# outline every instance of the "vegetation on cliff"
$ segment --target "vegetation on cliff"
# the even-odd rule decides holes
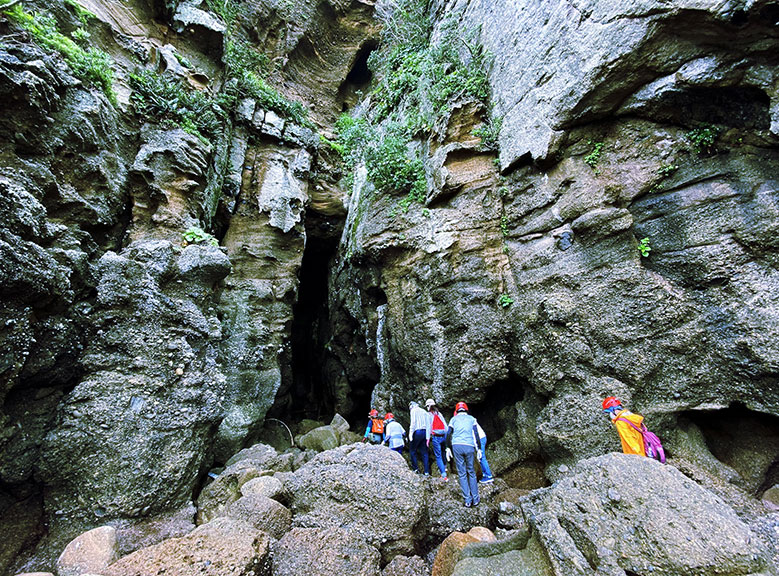
[[[433,39],[434,29],[429,2],[416,0],[399,0],[378,13],[384,25],[380,47],[368,58],[368,66],[374,76],[374,84],[363,108],[354,119],[345,113],[337,124],[337,143],[347,169],[352,171],[358,163],[364,163],[370,180],[379,192],[389,194],[406,194],[399,204],[404,211],[414,202],[424,202],[426,185],[424,165],[419,146],[412,145],[415,139],[424,139],[432,133],[437,122],[448,114],[451,104],[460,99],[473,99],[486,103],[489,98],[489,86],[485,70],[488,57],[478,40],[479,29],[459,30],[457,18],[451,15],[440,28],[437,40]]]
[[[0,7],[0,9],[7,17],[29,33],[36,43],[50,53],[59,53],[68,64],[74,76],[86,84],[101,89],[112,104],[116,104],[116,95],[113,88],[113,61],[107,53],[94,47],[84,48],[76,42],[87,43],[90,34],[81,26],[73,32],[72,39],[60,32],[56,20],[50,15],[38,12],[31,13],[25,10],[22,5],[13,2]],[[83,26],[93,15],[73,2],[65,2],[72,7]]]

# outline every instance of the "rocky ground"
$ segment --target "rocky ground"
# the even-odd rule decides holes
[[[745,522],[728,502],[687,477],[675,466],[636,456],[613,453],[582,461],[549,487],[532,490],[513,488],[500,478],[492,485],[479,485],[482,503],[476,508],[464,508],[455,476],[448,484],[438,476],[426,477],[412,472],[406,459],[385,447],[354,442],[320,452],[296,449],[280,452],[262,443],[235,454],[222,471],[215,471],[188,514],[189,527],[167,518],[147,528],[141,540],[136,530],[110,523],[81,534],[63,549],[55,566],[31,563],[25,568],[38,572],[49,570],[59,576],[120,576],[195,575],[274,576],[300,574],[374,576],[439,576],[483,574],[550,576],[625,574],[767,575],[776,573],[777,517],[766,510]]]

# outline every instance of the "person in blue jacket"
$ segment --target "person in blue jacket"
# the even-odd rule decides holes
[[[477,480],[474,465],[475,457],[481,458],[481,451],[479,447],[479,438],[476,419],[468,414],[468,408],[466,402],[457,402],[455,409],[455,414],[449,423],[447,434],[447,443],[452,447],[447,449],[447,456],[451,457],[453,452],[456,469],[465,507],[476,507],[480,502]]]

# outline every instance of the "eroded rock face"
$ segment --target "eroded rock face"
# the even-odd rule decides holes
[[[433,396],[444,408],[466,398],[501,452],[499,470],[525,459],[570,462],[615,448],[616,437],[599,411],[602,398],[613,393],[650,418],[648,425],[670,426],[672,420],[658,416],[690,409],[723,408],[740,401],[753,410],[776,415],[779,402],[773,382],[777,356],[774,336],[777,329],[775,239],[777,174],[774,138],[765,131],[734,128],[721,132],[711,153],[696,152],[688,130],[654,122],[627,120],[571,132],[571,142],[562,160],[546,170],[525,167],[504,179],[479,178],[462,186],[454,196],[389,218],[395,198],[358,193],[353,199],[341,261],[331,280],[333,320],[339,326],[357,326],[367,354],[380,360],[381,376],[372,403],[398,411],[410,400]],[[332,349],[346,366],[359,348],[336,344]],[[594,169],[582,160],[593,151],[593,137],[604,145]],[[449,150],[447,158],[463,157],[470,145],[465,141]],[[652,252],[643,258],[636,244],[648,237]],[[755,296],[750,306],[744,305],[746,293]],[[357,284],[360,290],[347,292],[345,287]]]
[[[765,567],[766,556],[755,536],[727,504],[674,469],[653,460],[632,455],[611,454],[581,462],[570,475],[549,488],[536,491],[521,500],[523,513],[546,550],[557,575],[622,574],[624,569],[636,573],[694,573],[703,575],[720,573],[747,574],[758,572]]]
[[[661,6],[647,0],[620,2],[584,1],[579,3],[532,1],[518,9],[511,1],[461,0],[450,4],[439,3],[439,14],[464,12],[463,21],[466,26],[481,27],[481,41],[496,58],[489,74],[498,115],[505,115],[500,138],[500,158],[503,169],[524,157],[545,158],[557,151],[569,128],[616,114],[636,114],[661,120],[715,122],[730,116],[725,123],[738,121],[717,96],[732,90],[759,95],[761,118],[751,127],[777,131],[776,70],[762,59],[763,42],[767,37],[775,39],[770,2],[755,2],[745,6],[724,2],[681,1]]]
[[[298,278],[306,236],[302,221],[307,195],[307,177],[311,161],[311,154],[305,148],[286,148],[274,142],[247,148],[242,165],[242,180],[241,189],[224,242],[233,265],[233,273],[227,278],[220,305],[225,333],[222,351],[230,408],[217,433],[216,455],[223,461],[257,435],[268,410],[273,404],[283,382],[291,384],[289,340],[293,305],[297,298]]]
[[[167,241],[138,241],[119,254],[107,252],[97,266],[97,304],[93,315],[95,333],[81,361],[88,373],[62,403],[56,424],[46,437],[39,474],[52,488],[51,509],[68,515],[135,516],[178,507],[189,499],[192,485],[204,461],[209,431],[222,414],[220,394],[225,382],[216,369],[214,340],[221,336],[212,305],[213,284],[230,272],[229,261],[218,247],[194,244],[181,249]],[[71,498],[75,491],[82,495],[80,502]]]

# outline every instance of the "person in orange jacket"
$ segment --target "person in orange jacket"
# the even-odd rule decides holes
[[[641,432],[642,424],[644,417],[624,409],[620,400],[613,396],[610,396],[603,400],[603,411],[608,415],[615,426],[619,435],[622,445],[623,452],[626,454],[637,454],[642,456],[646,456],[644,442],[644,438]]]

